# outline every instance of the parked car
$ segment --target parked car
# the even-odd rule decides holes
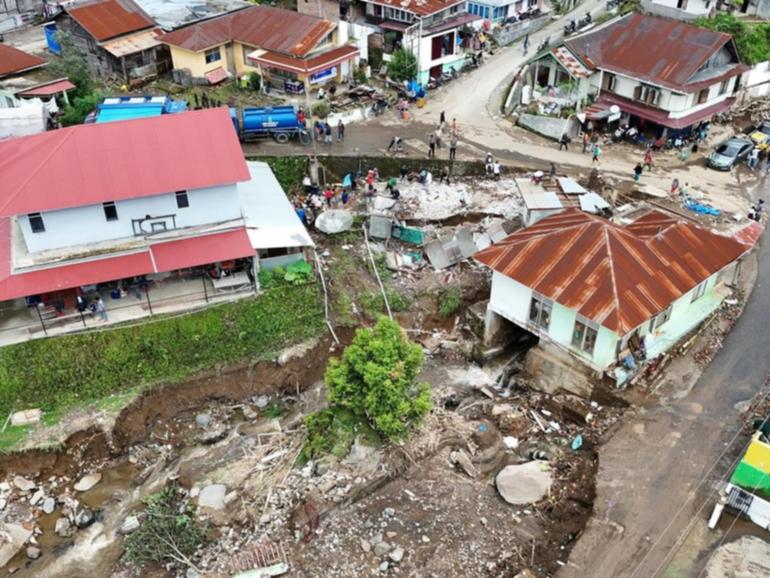
[[[770,147],[770,121],[763,121],[755,128],[750,132],[749,137],[753,143],[761,148],[766,148]]]
[[[750,139],[733,137],[719,145],[716,148],[709,156],[707,160],[708,166],[718,170],[730,170],[747,156],[752,149],[754,145]]]

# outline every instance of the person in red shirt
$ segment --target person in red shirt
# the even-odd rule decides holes
[[[330,208],[331,206],[332,200],[334,196],[334,191],[330,188],[332,187],[327,187],[325,191],[324,192],[324,197],[326,198],[327,204]]]

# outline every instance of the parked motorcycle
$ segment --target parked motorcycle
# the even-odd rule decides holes
[[[606,4],[606,9],[607,11],[611,11],[613,10],[621,4],[622,0],[608,0]]]
[[[571,19],[564,27],[564,34],[567,35],[574,33],[577,29],[577,22],[573,19]]]
[[[549,47],[550,41],[549,37],[545,37],[539,44],[537,48],[538,53],[544,50]]]
[[[591,12],[586,12],[586,13],[578,22],[578,29],[581,29],[587,26],[592,23],[592,17],[590,13]]]

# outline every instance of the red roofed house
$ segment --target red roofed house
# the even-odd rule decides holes
[[[44,59],[27,53],[6,44],[0,43],[0,78],[17,74],[46,65],[48,63]]]
[[[211,83],[220,82],[230,76],[237,76],[256,71],[269,80],[276,89],[301,92],[305,84],[318,85],[330,80],[341,80],[349,76],[360,54],[356,46],[345,43],[339,33],[337,23],[317,17],[277,8],[257,5],[177,29],[163,36],[161,40],[170,47],[174,69],[186,72],[190,78],[206,79]]]
[[[303,259],[302,248],[313,244],[271,171],[264,163],[246,163],[226,107],[103,124],[82,125],[0,142],[0,170],[4,181],[0,196],[0,302],[14,301],[16,311],[43,302],[47,315],[77,324],[83,322],[76,310],[76,296],[93,297],[98,290],[109,310],[122,311],[125,306],[140,304],[152,313],[152,299],[182,307],[192,307],[224,290],[256,290],[255,270]],[[7,335],[0,331],[0,343]]]
[[[90,0],[64,7],[60,13],[54,17],[56,31],[66,31],[72,35],[76,48],[85,55],[90,66],[96,75],[118,78],[127,83],[167,72],[171,64],[169,49],[156,38],[161,32],[154,21],[132,0]],[[47,33],[49,48],[57,54],[60,47],[54,38]]]
[[[592,94],[596,100],[584,110],[589,121],[615,120],[642,128],[650,126],[657,137],[665,133],[685,131],[733,105],[741,74],[749,69],[740,61],[735,43],[729,34],[707,30],[684,22],[638,13],[632,13],[605,26],[568,39],[531,63],[529,80],[537,91],[552,87],[563,97],[574,100]]]
[[[521,230],[476,254],[475,259],[493,270],[491,294],[487,313],[488,338],[505,320],[540,337],[539,347],[528,355],[528,364],[548,364],[560,370],[545,374],[557,376],[552,386],[568,386],[583,394],[591,388],[573,377],[560,379],[570,373],[571,359],[576,359],[597,375],[608,374],[620,383],[632,375],[632,368],[622,366],[629,355],[635,356],[635,367],[642,359],[651,359],[667,350],[695,328],[720,305],[734,279],[736,263],[751,247],[735,238],[724,236],[656,211],[648,212],[625,226],[570,208]]]

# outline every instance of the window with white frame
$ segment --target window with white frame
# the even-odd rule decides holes
[[[665,323],[671,318],[672,310],[673,306],[669,305],[665,310],[653,318],[652,318],[650,322],[649,331],[652,333]]]
[[[694,302],[705,294],[706,289],[708,281],[709,280],[705,280],[696,287],[693,292],[691,302]]]
[[[542,329],[548,330],[550,323],[553,301],[537,294],[533,294],[530,306],[529,317],[530,323]]]
[[[598,326],[585,319],[577,318],[574,325],[571,345],[580,350],[589,354],[593,354],[598,333]]]
[[[635,88],[635,100],[641,101],[650,105],[658,105],[661,97],[661,93],[659,89],[649,85],[643,84]]]
[[[205,51],[204,55],[206,64],[211,63],[221,60],[221,55],[220,48],[216,47]]]

